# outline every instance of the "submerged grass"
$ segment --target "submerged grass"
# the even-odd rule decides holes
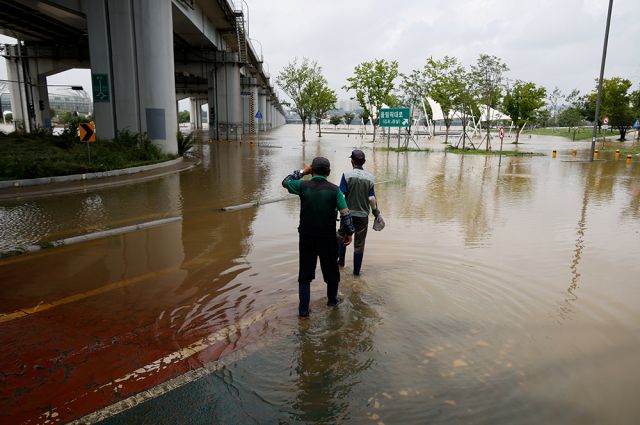
[[[524,130],[520,135],[540,135],[564,137],[573,140],[591,140],[593,133],[593,127],[588,128],[538,128],[531,130]],[[601,130],[596,133],[598,138],[615,136],[619,137],[620,135],[619,131],[615,130],[603,131]]]
[[[492,150],[488,151],[484,149],[479,149],[465,148],[465,149],[450,147],[445,148],[447,153],[461,154],[478,155],[500,155],[500,150]],[[545,153],[526,152],[503,150],[501,154],[504,156],[545,156]]]
[[[91,161],[87,157],[87,148],[85,144],[78,141],[77,137],[70,134],[53,135],[47,130],[29,134],[13,133],[6,135],[0,133],[0,180],[25,179],[87,173],[100,172],[161,162],[175,158],[175,155],[164,154],[147,136],[124,131],[119,133],[114,140],[101,140],[91,144]]]
[[[431,152],[431,150],[429,149],[421,149],[413,147],[406,148],[388,147],[390,148],[384,147],[380,148],[376,148],[376,150],[386,151],[393,152]]]

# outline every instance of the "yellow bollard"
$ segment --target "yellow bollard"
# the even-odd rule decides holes
[[[554,150],[552,152],[552,158],[556,158],[557,152],[558,151]]]
[[[595,149],[594,152],[594,159],[598,159],[599,152],[598,149]]]
[[[615,154],[615,158],[618,159],[619,159],[620,155],[620,150],[618,149],[616,149]]]
[[[632,158],[632,154],[631,156],[630,154],[626,156],[626,165],[629,166],[631,165]]]
[[[572,156],[575,157],[576,157],[577,153],[577,149],[573,149],[572,152]]]

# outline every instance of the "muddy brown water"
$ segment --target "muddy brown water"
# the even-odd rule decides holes
[[[154,400],[110,419],[114,422],[269,423],[398,423],[565,424],[638,423],[640,376],[640,163],[613,159],[594,163],[574,161],[569,152],[577,145],[579,159],[586,159],[589,145],[550,137],[526,139],[520,150],[547,152],[545,157],[503,157],[500,169],[497,157],[445,154],[439,142],[425,142],[434,152],[391,153],[353,136],[325,134],[300,144],[299,126],[285,126],[252,143],[223,143],[198,146],[202,164],[190,171],[146,182],[91,192],[0,205],[0,247],[4,249],[179,215],[182,221],[139,232],[0,260],[0,310],[3,314],[85,293],[102,309],[114,302],[138,317],[185,339],[205,337],[215,326],[265,311],[264,327],[269,328],[238,360],[186,387],[177,402],[166,394],[163,402],[177,406],[167,414]],[[340,284],[345,302],[336,309],[326,308],[320,271],[312,286],[312,316],[307,320],[296,319],[298,201],[293,199],[225,213],[220,207],[285,196],[280,183],[285,175],[319,155],[330,158],[334,183],[349,166],[348,154],[355,146],[366,151],[368,168],[380,183],[375,188],[387,226],[382,232],[369,231],[362,276],[353,278],[350,248]],[[100,292],[100,288],[128,279],[131,283]],[[549,154],[558,148],[556,160]]]

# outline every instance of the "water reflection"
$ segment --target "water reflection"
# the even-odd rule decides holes
[[[341,422],[349,418],[350,400],[358,396],[354,392],[362,376],[374,361],[372,356],[374,328],[380,317],[362,298],[360,290],[356,287],[349,295],[345,303],[317,320],[301,320],[295,338],[298,351],[294,356],[297,360],[295,368],[296,380],[296,397],[292,404],[293,409],[292,418],[303,423],[332,423]],[[354,286],[359,286],[357,281]]]

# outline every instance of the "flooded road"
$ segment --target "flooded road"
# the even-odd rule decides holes
[[[0,260],[0,423],[63,423],[98,411],[88,419],[111,423],[327,423],[632,424],[640,414],[636,393],[640,383],[640,163],[623,161],[575,162],[570,151],[578,146],[578,159],[586,159],[589,145],[555,138],[525,139],[522,151],[558,151],[558,157],[503,157],[499,170],[497,157],[445,154],[439,141],[427,143],[434,152],[391,153],[353,136],[325,134],[302,145],[298,126],[285,126],[252,143],[222,143],[199,146],[202,164],[193,170],[133,185],[0,205],[0,246],[5,249],[170,217],[182,220],[145,230]],[[367,153],[365,168],[376,176],[376,192],[387,226],[382,232],[369,232],[361,277],[352,277],[352,248],[348,252],[340,289],[346,301],[336,309],[326,307],[322,279],[312,282],[312,317],[300,321],[297,316],[297,227],[299,204],[296,198],[224,213],[221,207],[286,196],[280,184],[283,177],[320,154],[331,159],[333,183],[350,165],[347,157],[355,146]]]

